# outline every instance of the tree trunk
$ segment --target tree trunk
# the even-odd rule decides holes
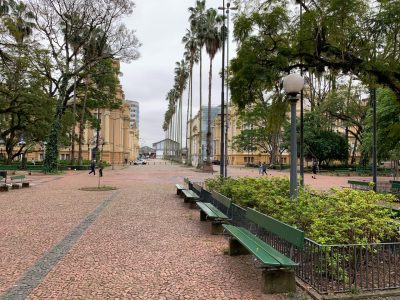
[[[207,151],[206,149],[207,157],[207,165],[210,166],[211,164],[211,96],[212,76],[212,60],[210,57],[209,77],[209,84],[208,89],[209,87],[208,96],[208,115],[207,138]]]
[[[60,89],[60,93],[57,102],[56,113],[52,125],[48,139],[45,159],[44,162],[44,168],[46,172],[53,173],[57,171],[58,169],[59,141],[59,137],[61,130],[61,122],[63,114],[63,104],[65,100],[66,95],[66,91],[68,83],[68,77],[64,74],[61,84]]]
[[[90,69],[86,77],[85,88],[84,100],[83,102],[81,116],[80,120],[79,135],[79,151],[78,155],[79,159],[79,164],[82,164],[83,162],[82,150],[83,142],[83,138],[85,126],[85,118],[86,106],[88,90],[89,83],[90,77]],[[89,152],[88,154],[88,159],[89,157]]]

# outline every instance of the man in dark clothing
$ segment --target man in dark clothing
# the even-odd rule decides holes
[[[89,174],[93,173],[95,176],[95,169],[96,163],[95,165],[95,160],[92,160],[90,167],[91,171],[90,170]]]
[[[267,165],[265,161],[262,165],[262,175],[265,175],[263,174],[267,175]]]

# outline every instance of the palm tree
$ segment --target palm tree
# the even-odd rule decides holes
[[[202,166],[202,49],[204,45],[204,41],[202,32],[203,24],[205,20],[205,0],[197,0],[195,6],[189,8],[190,15],[189,19],[191,30],[194,34],[196,38],[198,46],[199,52],[199,61],[200,71],[199,90],[200,92],[199,97],[200,101],[199,106],[200,106],[199,113],[199,138],[198,161],[198,167]]]
[[[202,30],[207,54],[208,54],[210,59],[209,76],[208,106],[208,116],[207,139],[207,170],[211,167],[211,97],[212,75],[212,63],[215,56],[218,50],[222,47],[223,43],[223,36],[224,36],[222,28],[223,22],[223,18],[217,14],[216,10],[212,8],[207,10],[203,30]]]
[[[189,120],[192,120],[192,115],[193,93],[193,68],[194,64],[199,62],[200,53],[197,40],[195,35],[193,31],[188,30],[182,40],[183,43],[185,43],[185,51],[184,55],[185,59],[189,62],[189,84],[188,101],[188,105],[186,135],[186,141],[189,132],[190,139],[189,144],[188,161],[188,165],[192,165],[192,126],[188,127]]]
[[[187,62],[184,60],[179,61],[181,62],[176,62],[175,73],[175,82],[176,90],[178,93],[179,100],[178,105],[177,124],[179,125],[177,126],[178,132],[178,138],[177,140],[179,144],[180,149],[182,149],[182,103],[183,93],[187,86],[187,80],[189,75],[188,73],[188,69]],[[177,153],[179,154],[181,159],[181,150]]]

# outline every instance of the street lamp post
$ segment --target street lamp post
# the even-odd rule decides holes
[[[228,152],[228,141],[229,119],[229,110],[228,112],[229,104],[229,82],[227,79],[226,86],[226,103],[227,107],[226,110],[226,115],[225,120],[226,118],[225,133],[225,152],[224,177],[227,177],[227,166],[229,161],[228,158],[229,157]],[[235,10],[239,9],[236,7],[232,7],[230,6],[230,2],[228,2],[226,7],[227,21],[227,27],[226,31],[227,35],[227,43],[226,54],[227,58],[226,59],[226,63],[227,75],[229,75],[229,34],[230,12],[231,10]]]
[[[285,77],[283,81],[283,87],[286,94],[291,104],[291,151],[290,175],[290,194],[293,199],[297,199],[298,194],[297,183],[297,147],[296,124],[296,112],[297,96],[303,88],[304,84],[304,80],[302,76],[298,74],[293,73]]]
[[[225,43],[226,39],[225,32],[226,34],[225,23],[225,0],[223,0],[223,6],[218,8],[223,10],[223,19],[222,36],[223,40],[222,47],[222,65],[221,88],[221,119],[220,142],[220,176],[224,177],[225,175],[225,154],[224,156],[225,151],[225,147],[224,143],[225,137],[224,135],[225,131],[224,125],[225,126],[224,120],[225,114],[224,116],[225,95],[224,97],[225,81]]]

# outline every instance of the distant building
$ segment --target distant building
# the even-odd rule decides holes
[[[130,100],[126,100],[126,103],[128,103],[130,111],[130,128],[139,128],[139,102]]]
[[[156,150],[152,148],[147,146],[144,146],[140,148],[139,152],[139,156],[147,158],[156,158]]]
[[[192,127],[192,135],[191,137],[188,131],[188,147],[192,146],[191,151],[192,149],[191,157],[192,161],[192,165],[197,166],[199,162],[199,154],[200,156],[200,161],[205,161],[207,158],[206,154],[207,144],[208,117],[208,106],[202,106],[201,127],[201,143],[200,145],[199,129],[200,125],[199,112],[194,116],[192,120],[189,120],[188,127]],[[211,156],[211,160],[213,160],[215,151],[213,150],[216,146],[214,139],[214,122],[215,118],[219,115],[221,110],[220,106],[215,107],[211,107]]]
[[[155,143],[152,145],[155,150],[156,154],[156,158],[167,159],[174,157],[178,154],[179,143],[168,138]]]

